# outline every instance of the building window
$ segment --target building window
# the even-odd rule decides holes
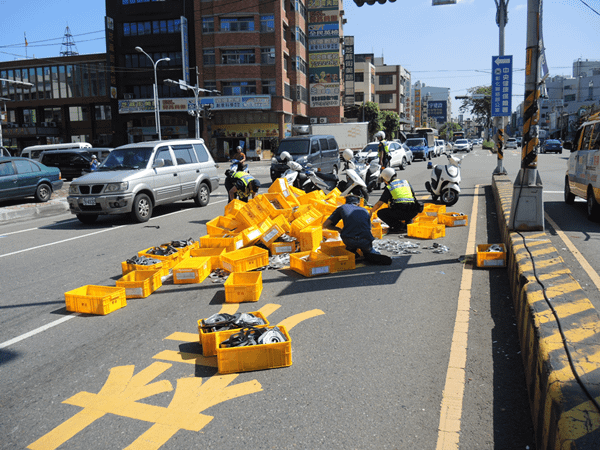
[[[95,119],[98,120],[111,120],[111,109],[109,105],[96,105],[95,108]]]
[[[364,73],[360,72],[356,72],[354,75],[354,81],[357,82],[364,82]]]
[[[222,91],[223,95],[256,95],[256,82],[252,81],[253,82],[222,82]]]
[[[308,74],[307,64],[305,60],[299,56],[296,56],[295,59],[296,59],[295,70],[299,71],[305,74]]]
[[[576,95],[574,94],[570,95],[565,95],[564,97],[564,101],[567,102],[571,102],[576,100]]]
[[[355,92],[355,102],[360,103],[364,102],[364,93],[362,92]]]
[[[299,42],[304,46],[306,47],[306,36],[304,32],[298,27],[295,27],[295,36],[293,32],[291,34],[291,40],[295,40]]]
[[[204,89],[211,90],[217,90],[217,86],[215,81],[204,81]],[[211,93],[207,93],[207,95],[212,95]]]
[[[255,64],[255,54],[253,49],[249,49],[245,50],[223,50],[221,53],[221,58],[222,64],[230,65],[235,64]]]
[[[393,75],[389,74],[390,75],[380,75],[379,78],[379,84],[382,85],[392,85],[393,83]]]
[[[291,0],[291,4],[292,10],[294,10],[300,13],[300,15],[306,19],[307,17],[307,10],[304,4],[301,0]]]
[[[291,87],[288,83],[284,84],[284,97],[290,99],[291,99]]]
[[[82,121],[88,121],[89,119],[89,114],[87,105],[82,107],[69,107],[69,119],[71,122]]]
[[[123,23],[123,36],[140,36],[154,34],[168,34],[179,33],[181,29],[181,19],[171,19],[169,20],[138,22]]]
[[[202,19],[202,32],[205,33],[210,33],[214,32],[214,17],[206,17]]]
[[[236,18],[221,18],[220,21],[221,31],[233,32],[246,31],[254,31],[254,17],[238,17]]]
[[[275,63],[275,49],[274,47],[270,47],[268,48],[262,48],[261,51],[261,64],[270,65],[276,64]]]
[[[261,17],[260,32],[272,32],[275,30],[274,23],[274,15],[262,15]]]
[[[262,84],[262,94],[265,95],[276,95],[276,81],[274,80],[263,80],[261,84]]]
[[[393,94],[389,93],[385,93],[387,94],[379,94],[379,103],[392,103],[393,101]]]
[[[203,52],[203,64],[206,65],[215,65],[216,62],[215,57],[215,50],[213,49],[204,49]]]

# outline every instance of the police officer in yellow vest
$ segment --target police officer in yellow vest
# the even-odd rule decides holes
[[[241,201],[248,202],[248,198],[253,198],[257,193],[260,187],[260,182],[251,175],[244,172],[236,172],[232,177],[232,186],[229,190],[229,201],[231,201],[235,198],[236,194]]]
[[[382,169],[389,167],[391,157],[389,153],[389,146],[385,138],[385,133],[382,131],[378,131],[375,135],[375,139],[379,141],[378,150],[379,163],[380,163]]]
[[[406,230],[406,224],[411,223],[414,217],[423,210],[423,206],[416,197],[414,192],[410,184],[407,180],[398,180],[394,169],[390,168],[386,168],[381,173],[380,178],[386,185],[379,200],[374,206],[371,211],[371,216],[379,210],[378,217],[390,227],[390,232],[400,232]],[[388,208],[380,209],[384,204],[388,204]]]

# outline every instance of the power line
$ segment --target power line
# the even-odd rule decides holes
[[[600,15],[600,13],[594,9],[583,0],[580,0],[581,2],[582,3],[595,13],[598,15]]]

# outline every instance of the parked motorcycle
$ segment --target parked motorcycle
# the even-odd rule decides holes
[[[444,165],[435,165],[432,170],[431,175],[431,180],[425,183],[426,190],[431,193],[433,201],[437,201],[439,197],[441,202],[447,206],[452,206],[459,200],[460,188],[459,184],[461,180],[460,170],[461,158],[447,154],[448,164]]]

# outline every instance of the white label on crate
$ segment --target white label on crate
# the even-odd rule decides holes
[[[274,236],[276,236],[278,232],[277,228],[275,228],[271,230],[264,236],[264,240],[267,242],[268,242],[272,240]]]
[[[251,241],[257,239],[260,235],[260,230],[257,229],[248,234],[248,239]]]
[[[238,240],[240,241],[237,241],[235,245],[236,249],[239,249],[243,247],[243,240]]]
[[[196,276],[196,274],[192,271],[188,272],[177,272],[175,273],[175,277],[177,280],[188,279],[194,279]]]
[[[290,246],[280,247],[276,247],[275,249],[275,253],[291,253],[292,249],[292,248],[291,244]]]
[[[143,288],[126,288],[126,297],[131,297],[136,296],[140,297],[143,296]]]
[[[321,267],[316,267],[311,270],[311,275],[315,275],[329,273],[329,266],[323,266]]]
[[[484,260],[484,266],[503,266],[504,264],[504,260]]]
[[[457,220],[453,222],[453,225],[456,226],[465,226],[466,224],[466,220]]]
[[[224,269],[230,272],[233,272],[233,269],[232,265],[226,262],[223,262],[222,264]]]
[[[427,211],[426,214],[428,216],[437,216],[438,214],[437,212]]]

